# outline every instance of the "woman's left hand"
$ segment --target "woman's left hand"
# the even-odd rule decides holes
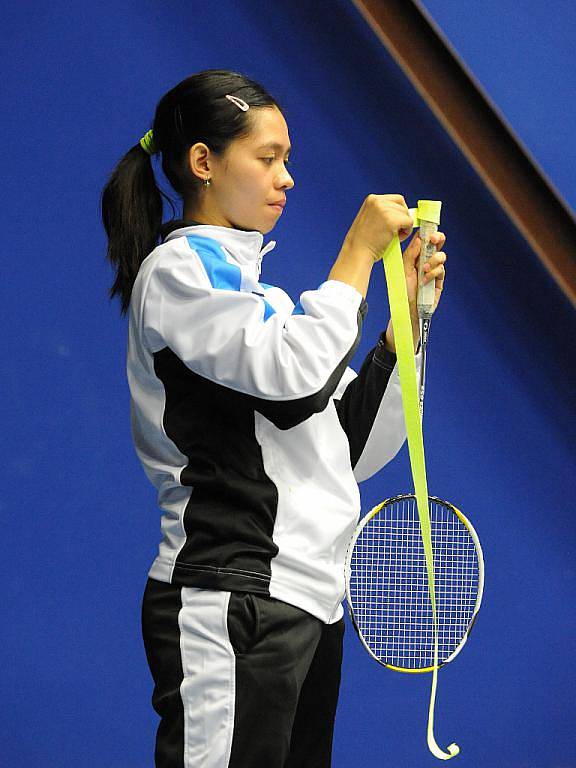
[[[412,326],[414,343],[415,351],[419,342],[419,320],[417,310],[418,274],[421,243],[419,233],[417,231],[403,253],[403,261]],[[439,231],[430,236],[430,242],[436,246],[436,251],[424,267],[424,284],[435,280],[435,292],[434,311],[438,305],[442,293],[445,277],[445,271],[446,253],[441,250],[446,240],[446,235]],[[386,340],[388,348],[395,353],[395,347],[392,323],[390,320],[386,332]]]

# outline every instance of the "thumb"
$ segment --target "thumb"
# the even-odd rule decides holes
[[[421,242],[420,238],[419,233],[415,233],[414,237],[412,239],[409,244],[404,251],[403,256],[405,263],[411,266],[414,266],[419,256],[421,247]]]

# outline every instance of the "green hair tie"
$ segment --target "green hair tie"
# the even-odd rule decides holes
[[[139,143],[146,153],[150,156],[157,153],[158,151],[154,142],[153,132],[154,131],[150,130],[141,138]]]

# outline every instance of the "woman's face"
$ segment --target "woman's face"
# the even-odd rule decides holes
[[[211,178],[211,185],[207,188],[202,188],[194,210],[185,212],[186,216],[202,222],[265,234],[271,231],[282,214],[283,209],[274,203],[284,204],[286,200],[286,191],[294,186],[294,182],[286,167],[291,148],[286,121],[277,107],[267,108],[253,108],[251,133],[247,137],[234,140],[222,156],[218,157],[209,151],[204,144],[195,144],[190,151],[190,160],[193,171],[202,178]]]

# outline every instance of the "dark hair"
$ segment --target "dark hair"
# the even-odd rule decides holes
[[[261,85],[239,73],[225,70],[206,70],[186,78],[163,96],[156,107],[152,128],[155,148],[162,154],[162,170],[180,199],[193,202],[200,190],[201,182],[189,168],[187,151],[195,142],[204,142],[215,155],[222,155],[233,140],[249,135],[252,126],[253,110],[244,111],[224,96],[232,95],[242,99],[251,107],[281,107]],[[157,185],[150,156],[138,143],[128,151],[112,172],[102,194],[101,203],[102,221],[108,237],[107,257],[117,271],[109,297],[120,296],[122,315],[127,312],[133,285],[141,263],[158,243],[162,225],[163,197],[170,203],[174,214],[173,202]]]

